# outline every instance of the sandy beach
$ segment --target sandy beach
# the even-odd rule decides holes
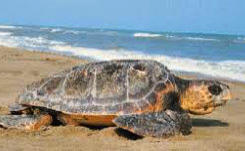
[[[226,81],[231,87],[233,98],[225,107],[218,108],[211,114],[203,116],[192,116],[193,122],[192,134],[185,136],[175,136],[167,139],[151,138],[152,137],[139,138],[123,130],[112,127],[101,129],[93,129],[86,127],[58,126],[51,126],[44,130],[35,132],[16,130],[10,130],[0,129],[0,150],[14,150],[18,151],[25,150],[87,150],[85,151],[94,150],[138,150],[142,151],[161,150],[245,150],[245,84],[243,83]],[[8,113],[7,106],[14,102],[16,97],[27,84],[52,74],[63,70],[73,66],[85,63],[87,61],[72,57],[68,57],[49,53],[33,52],[12,48],[0,47],[0,114],[4,114]]]

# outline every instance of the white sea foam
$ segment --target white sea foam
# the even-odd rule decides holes
[[[13,34],[10,32],[0,32],[0,36],[9,36]]]
[[[245,37],[237,37],[238,40],[245,40]]]
[[[172,40],[184,40],[199,41],[220,41],[218,39],[208,38],[196,37],[192,37],[188,36],[190,37],[180,36],[175,36],[166,34],[166,35],[163,36],[166,38]]]
[[[59,28],[52,28],[44,27],[39,29],[42,29],[40,30],[48,31],[52,33],[63,32],[63,29]]]
[[[66,46],[61,46],[59,45],[55,46],[49,47],[56,51],[73,53],[71,55],[89,57],[97,60],[101,60],[124,59],[147,59],[156,60],[164,64],[170,68],[172,70],[186,71],[191,72],[195,72],[199,73],[213,76],[241,81],[245,81],[245,62],[243,61],[229,61],[213,62],[201,60],[197,60],[186,58],[173,57],[160,55],[153,55],[145,54],[140,52],[124,50],[102,50],[90,48],[77,47],[73,47],[68,45]]]
[[[62,33],[67,34],[73,34],[78,35],[76,34],[85,33],[83,32],[72,30],[66,30]]]
[[[63,30],[59,28],[55,28],[57,29],[51,29],[50,31],[51,33],[62,32]]]
[[[2,36],[0,32],[0,45],[11,47],[21,47],[34,49],[37,48],[41,48],[48,49],[49,46],[57,45],[61,45],[65,44],[65,43],[57,41],[51,40],[49,40],[43,37],[35,37],[17,36],[12,36],[11,33],[6,34],[2,34]]]
[[[208,38],[194,37],[184,37],[183,39],[191,40],[196,41],[219,41],[216,39]]]
[[[82,31],[70,30],[68,29],[64,30],[66,29],[56,28],[49,28],[43,27],[45,28],[40,28],[41,30],[48,31],[52,33],[57,33],[58,32],[64,34],[75,34],[84,33]]]
[[[148,38],[161,37],[162,35],[161,34],[157,34],[145,33],[134,33],[134,35],[132,36],[137,37]]]
[[[20,37],[15,40],[21,40],[23,45],[24,43],[27,46],[35,47],[38,46],[46,46],[46,47],[50,45],[59,45],[64,43],[62,42],[51,40],[49,40],[45,38],[41,37],[26,37],[22,36],[24,37]]]
[[[43,30],[50,30],[50,28],[46,27],[43,27],[39,29]]]
[[[20,28],[22,27],[10,26],[4,25],[0,25],[0,29],[11,29]]]
[[[238,43],[245,43],[245,37],[237,37],[237,39],[233,40],[233,42]]]
[[[171,35],[167,35],[169,34],[163,36],[170,39],[173,38],[171,39],[177,38],[178,38],[178,37]]]
[[[134,37],[138,38],[142,37],[143,38],[153,38],[160,37],[164,37],[171,40],[184,40],[199,41],[219,41],[218,39],[208,38],[197,37],[193,37],[177,36],[167,34],[165,35],[158,34],[144,33],[134,33]]]

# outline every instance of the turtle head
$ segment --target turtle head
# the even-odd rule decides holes
[[[231,99],[231,94],[229,86],[223,83],[217,81],[205,80],[196,80],[194,81],[188,81],[187,84],[181,94],[181,107],[185,110],[192,114],[201,115],[211,113],[216,107],[220,106],[225,105],[227,101]]]

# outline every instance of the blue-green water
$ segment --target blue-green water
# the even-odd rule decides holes
[[[166,65],[171,69],[190,72],[195,72],[208,75],[242,81],[245,81],[245,36],[239,35],[202,34],[184,33],[156,33],[137,31],[111,30],[99,29],[70,28],[58,27],[18,26],[0,26],[0,45],[25,48],[30,50],[51,51],[99,60],[124,59],[151,59],[159,61]]]

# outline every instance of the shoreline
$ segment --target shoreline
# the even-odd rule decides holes
[[[228,102],[226,106],[217,109],[211,114],[203,116],[192,116],[193,123],[192,134],[185,136],[176,136],[166,139],[160,139],[147,137],[142,139],[138,139],[130,134],[124,132],[118,131],[115,127],[111,127],[102,129],[91,129],[86,127],[56,126],[49,127],[45,130],[37,132],[29,132],[17,130],[10,130],[0,129],[0,147],[6,150],[80,150],[140,150],[144,151],[153,150],[234,150],[244,150],[245,146],[244,142],[245,138],[245,121],[241,119],[245,119],[245,84],[241,82],[227,81],[226,82],[230,85],[233,96],[232,100]],[[34,51],[27,51],[23,49],[4,47],[0,46],[0,114],[4,114],[8,113],[6,107],[14,102],[17,96],[27,84],[76,65],[88,62],[88,60],[84,60],[77,57],[60,55],[55,53],[40,52]],[[190,78],[200,78],[200,76],[195,74],[186,74],[181,72],[181,77]]]

